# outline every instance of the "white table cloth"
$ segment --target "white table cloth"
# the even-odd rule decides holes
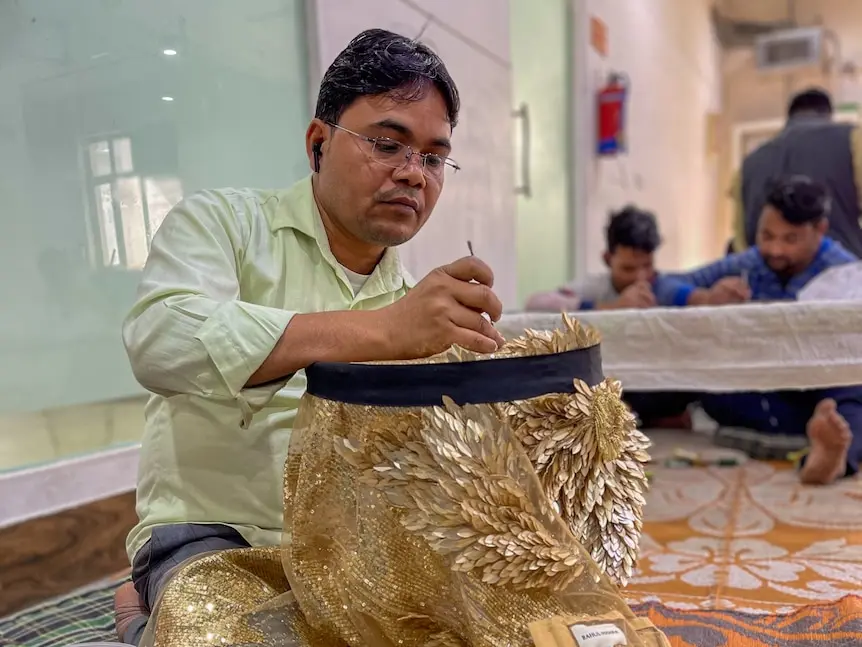
[[[762,303],[706,308],[670,308],[571,313],[574,317],[597,328],[602,334],[602,355],[605,375],[619,379],[627,390],[648,391],[681,390],[723,392],[805,389],[862,384],[862,302],[844,301],[818,301],[814,302]],[[548,330],[561,326],[560,314],[518,313],[504,315],[497,327],[505,337],[518,336],[525,329]]]

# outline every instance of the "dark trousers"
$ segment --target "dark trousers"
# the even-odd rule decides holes
[[[824,399],[831,398],[835,400],[840,414],[847,420],[854,438],[848,453],[848,474],[857,474],[862,453],[862,387],[854,386],[802,391],[784,391],[761,393],[705,394],[700,399],[703,410],[721,426],[747,428],[764,434],[805,435],[807,423],[811,417],[817,404]]]
[[[762,393],[730,393],[726,394],[681,392],[675,393],[628,392],[624,398],[647,427],[651,421],[681,414],[689,404],[699,401],[705,412],[722,427],[736,427],[753,430],[759,433],[792,436],[805,436],[807,423],[811,417],[817,404],[824,399],[831,398],[835,400],[840,414],[846,419],[853,434],[853,439],[848,456],[848,474],[857,474],[862,453],[862,386],[854,386],[800,391],[781,391]]]
[[[686,392],[629,392],[623,391],[623,399],[639,417],[643,427],[653,427],[655,422],[665,418],[680,416],[687,410],[688,406],[699,399],[699,394]]]
[[[188,559],[208,552],[239,548],[246,548],[250,546],[236,530],[228,526],[217,524],[172,524],[154,528],[151,538],[138,552],[133,560],[132,575],[134,586],[148,610],[152,611],[157,599],[173,570]],[[122,638],[129,645],[139,645],[148,620],[148,615],[132,622]]]

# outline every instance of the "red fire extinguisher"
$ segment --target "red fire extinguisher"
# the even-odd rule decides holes
[[[606,85],[598,92],[597,121],[598,138],[597,153],[602,156],[612,156],[626,151],[626,131],[625,126],[626,106],[630,85],[628,79],[624,74],[615,72],[610,74]]]

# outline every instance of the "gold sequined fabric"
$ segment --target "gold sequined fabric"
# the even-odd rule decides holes
[[[173,576],[158,604],[143,644],[164,647],[207,645],[332,647],[337,646],[512,647],[532,645],[530,623],[561,616],[588,621],[613,615],[630,646],[657,645],[641,619],[634,618],[615,585],[631,575],[641,526],[647,443],[620,399],[620,386],[609,379],[593,386],[574,380],[570,390],[521,401],[458,406],[448,399],[439,407],[398,408],[348,404],[305,394],[295,425],[285,472],[285,545],[280,549],[247,549],[210,554],[188,562]],[[561,331],[524,334],[488,359],[455,349],[429,361],[485,361],[514,356],[552,354],[598,344],[598,335],[566,317]]]

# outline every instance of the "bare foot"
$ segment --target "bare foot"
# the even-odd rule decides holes
[[[141,599],[132,582],[127,582],[117,589],[114,600],[115,620],[116,630],[120,641],[124,640],[126,630],[128,629],[132,621],[139,617],[147,615],[147,611]]]
[[[847,422],[837,410],[834,399],[824,399],[818,403],[812,416],[807,425],[807,433],[810,443],[810,451],[800,472],[800,479],[804,484],[821,485],[830,484],[845,474],[847,467],[847,457],[852,438],[852,434]]]

